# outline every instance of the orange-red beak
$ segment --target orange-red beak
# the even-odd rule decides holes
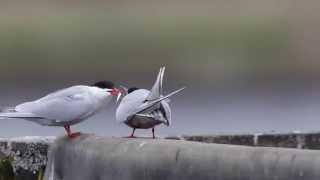
[[[121,92],[119,89],[115,88],[113,88],[113,89],[109,91],[112,96],[118,96],[119,92],[120,94]]]

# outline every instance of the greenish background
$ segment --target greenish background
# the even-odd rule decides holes
[[[165,65],[167,69],[165,87],[167,93],[182,86],[187,86],[186,92],[172,99],[174,123],[172,128],[162,128],[160,134],[186,134],[240,132],[285,131],[299,130],[306,131],[316,131],[319,104],[317,100],[320,96],[317,92],[320,72],[317,45],[317,13],[312,13],[317,4],[287,1],[219,1],[184,1],[180,0],[166,1],[72,1],[68,0],[52,1],[31,0],[26,2],[1,0],[0,5],[0,106],[12,106],[25,101],[33,100],[57,89],[77,84],[89,84],[102,79],[112,80],[119,84],[149,88],[152,84],[159,67]],[[114,107],[102,115],[78,126],[79,129],[104,135],[122,135],[127,133],[127,127],[114,123]],[[56,135],[63,131],[52,128],[45,128],[22,121],[4,120],[0,136],[33,135]]]

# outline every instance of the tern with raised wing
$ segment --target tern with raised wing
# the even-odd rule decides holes
[[[120,91],[116,88],[112,82],[108,81],[100,81],[90,86],[82,85],[74,86],[54,92],[37,100],[20,104],[15,107],[3,109],[0,114],[0,118],[5,118],[22,119],[34,122],[46,126],[60,126],[65,128],[67,135],[71,138],[77,137],[81,133],[72,133],[70,127],[72,125],[77,124],[85,120],[94,115],[112,100],[112,97],[121,95]]]
[[[152,128],[152,134],[155,139],[155,126],[162,124],[169,126],[171,123],[171,109],[169,105],[169,100],[168,98],[178,93],[184,89],[184,88],[179,89],[167,95],[163,96],[163,78],[165,70],[165,67],[162,67],[157,77],[156,81],[151,90],[143,89],[138,88],[134,87],[127,89],[127,94],[122,99],[117,109],[116,114],[116,120],[127,125],[133,129],[132,134],[128,137],[135,138],[134,134],[136,129],[148,129]]]

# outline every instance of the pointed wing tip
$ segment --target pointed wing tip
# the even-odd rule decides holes
[[[187,87],[185,86],[177,90],[175,91],[178,92],[185,90]]]
[[[163,76],[164,73],[166,68],[164,67],[166,66],[162,66],[159,71],[160,76]]]
[[[154,100],[149,101],[141,105],[138,110],[134,113],[133,114],[139,113],[147,109],[160,102],[167,99],[172,96],[179,93],[181,91],[185,89],[185,87],[179,89],[175,91],[174,91],[167,95]]]
[[[159,73],[161,77],[162,76],[163,76],[164,73],[166,68],[167,67],[164,66],[160,67]]]

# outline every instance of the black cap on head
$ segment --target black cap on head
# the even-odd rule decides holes
[[[128,89],[128,94],[129,94],[134,91],[140,89],[136,87],[132,87]]]
[[[114,87],[114,83],[110,81],[101,81],[97,82],[91,86],[97,87],[103,89],[113,89]]]

